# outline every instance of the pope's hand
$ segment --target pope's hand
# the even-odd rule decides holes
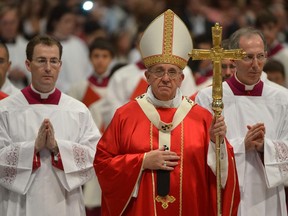
[[[173,168],[178,165],[178,161],[180,158],[175,152],[167,151],[164,150],[164,147],[161,148],[156,150],[152,150],[152,151],[146,153],[146,155],[144,159],[143,169],[158,170],[160,169],[165,170],[171,171],[175,169]]]
[[[214,117],[214,118],[211,125],[210,130],[210,140],[215,143],[216,143],[216,136],[219,136],[220,143],[222,143],[226,134],[227,129],[225,121],[223,116],[220,116],[217,118]]]

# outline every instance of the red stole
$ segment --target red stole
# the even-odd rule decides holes
[[[91,84],[88,84],[86,91],[82,100],[83,103],[88,107],[93,103],[97,101],[101,98],[92,88]]]

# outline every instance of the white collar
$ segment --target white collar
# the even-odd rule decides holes
[[[261,80],[260,78],[259,81],[256,83],[251,85],[247,85],[243,83],[240,81],[239,80],[237,77],[237,73],[236,71],[235,77],[238,82],[245,86],[245,91],[250,91],[254,89],[254,86],[258,84]]]
[[[170,108],[175,108],[179,107],[182,101],[182,93],[178,87],[176,93],[176,94],[174,98],[172,100],[164,101],[158,100],[154,95],[152,91],[151,86],[149,86],[147,90],[147,100],[155,106],[157,107]]]
[[[54,93],[55,89],[55,88],[51,91],[47,93],[43,93],[38,91],[34,88],[32,84],[31,83],[31,88],[35,93],[39,94],[41,99],[47,99],[48,98],[50,94]]]

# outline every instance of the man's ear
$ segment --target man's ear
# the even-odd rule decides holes
[[[145,76],[148,84],[150,84],[149,79],[151,74],[150,74],[148,70],[147,69],[144,73]]]
[[[31,62],[27,59],[26,58],[25,63],[26,69],[31,72]]]
[[[178,83],[177,86],[178,87],[180,88],[185,77],[184,73],[182,72],[181,76],[180,80],[181,78],[181,82]]]

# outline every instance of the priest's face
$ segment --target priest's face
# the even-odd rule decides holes
[[[263,68],[266,61],[266,54],[263,41],[259,35],[255,34],[253,35],[240,37],[239,43],[239,47],[244,50],[247,54],[247,56],[241,60],[234,61],[237,69],[236,75],[240,82],[247,85],[252,85],[257,83],[260,79]]]
[[[148,83],[151,87],[154,95],[158,100],[167,101],[173,99],[175,96],[177,88],[179,88],[184,78],[184,75],[182,71],[178,66],[170,64],[156,64],[148,69],[145,73],[146,78]]]
[[[31,72],[32,78],[32,84],[34,88],[40,92],[46,93],[51,91],[54,89],[58,76],[61,66],[60,53],[59,48],[55,45],[48,46],[43,44],[39,44],[34,47],[34,49],[32,58],[31,62],[30,60],[26,60],[26,66],[27,70]]]

